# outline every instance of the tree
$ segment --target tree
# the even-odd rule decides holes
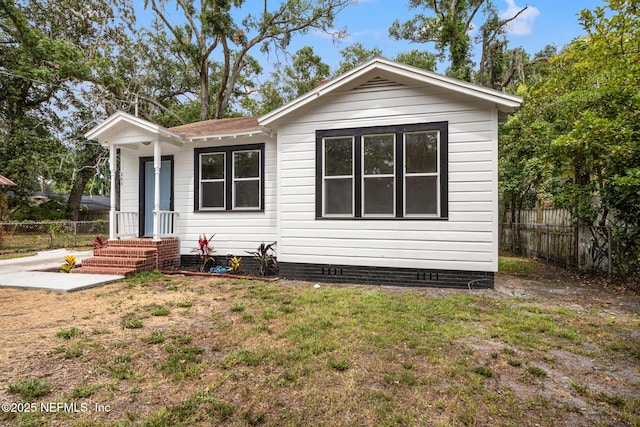
[[[517,18],[526,8],[521,9],[512,17],[504,19],[498,17],[495,7],[491,0],[410,0],[409,5],[410,9],[424,9],[431,14],[418,14],[407,22],[401,23],[396,19],[389,30],[390,36],[398,40],[407,40],[417,43],[433,43],[437,54],[436,58],[442,60],[448,57],[450,65],[447,71],[448,75],[470,82],[476,80],[481,84],[491,87],[496,86],[495,82],[506,80],[501,74],[506,73],[503,55],[507,44],[504,36],[508,23]],[[476,41],[482,44],[482,54],[478,76],[474,71],[472,57],[473,44],[470,35],[476,16],[484,15],[484,22],[480,27],[480,34]],[[508,85],[508,80],[501,87]]]
[[[333,75],[335,76],[340,75],[373,58],[376,57],[382,56],[382,51],[377,47],[369,49],[365,48],[361,43],[357,42],[344,48],[340,52],[342,59]]]
[[[500,142],[502,154],[514,148],[506,166],[512,170],[528,162],[537,162],[544,172],[536,186],[544,189],[552,196],[556,206],[568,209],[577,225],[614,225],[622,223],[632,228],[617,229],[615,236],[623,247],[627,262],[618,267],[622,273],[632,271],[638,272],[638,254],[640,250],[640,216],[638,207],[640,183],[640,96],[637,90],[640,80],[640,15],[637,5],[621,0],[608,0],[605,6],[582,11],[580,20],[588,34],[573,41],[557,55],[531,65],[543,71],[538,78],[520,83],[520,89],[525,98],[523,105],[503,128],[504,132]],[[606,248],[593,247],[593,254],[606,252]],[[502,189],[515,189],[514,185],[506,187],[503,175],[501,179]],[[532,182],[530,177],[520,175],[519,182]],[[516,184],[519,180],[514,172],[511,184]]]
[[[411,9],[423,8],[433,12],[434,16],[419,14],[412,19],[401,24],[397,19],[389,30],[390,36],[398,40],[407,40],[418,43],[433,43],[442,60],[447,52],[451,63],[447,74],[471,82],[472,71],[471,50],[471,41],[469,35],[473,20],[487,0],[410,0],[409,5]]]
[[[262,84],[257,91],[257,96],[250,96],[242,98],[241,105],[254,116],[262,115],[274,110],[301,95],[315,88],[319,82],[330,77],[330,69],[313,50],[311,46],[305,46],[297,51],[291,58],[291,65],[279,66],[271,74],[271,79]]]
[[[519,17],[529,7],[524,7],[511,17],[503,19],[499,17],[495,7],[492,3],[488,1],[485,5],[484,13],[486,17],[475,42],[481,43],[481,57],[477,74],[475,80],[481,85],[501,90],[508,86],[518,71],[521,75],[523,71],[523,60],[525,53],[523,49],[517,48],[513,49],[508,54],[507,49],[508,42],[505,35],[508,24]]]
[[[77,0],[45,1],[26,0],[22,1],[0,0],[0,140],[0,161],[13,174],[19,186],[16,190],[17,196],[24,196],[47,183],[55,184],[73,177],[73,173],[66,173],[65,162],[74,147],[64,141],[66,119],[75,111],[86,107],[90,101],[86,96],[87,88],[82,82],[97,82],[100,68],[110,61],[102,54],[109,51],[107,47],[124,36],[126,23],[130,21],[131,11],[124,2],[93,0],[89,3]],[[104,88],[113,85],[113,80],[100,81]],[[27,201],[26,197],[20,200],[14,199],[13,203]]]
[[[194,0],[177,0],[178,7],[183,15],[186,23],[181,25],[172,22],[170,13],[165,10],[165,2],[161,0],[146,0],[145,6],[150,7],[172,35],[180,57],[199,78],[199,101],[201,105],[199,120],[223,117],[228,111],[229,103],[241,79],[242,72],[249,67],[256,67],[257,63],[251,59],[249,52],[258,48],[263,52],[284,52],[294,34],[307,32],[314,29],[328,33],[331,29],[336,14],[349,4],[352,0],[283,0],[276,9],[270,11],[266,2],[264,10],[258,17],[248,13],[239,25],[233,18],[244,4],[244,0],[204,0],[197,7]],[[219,79],[212,85],[212,67],[219,72],[215,76]],[[220,51],[220,61],[216,63],[212,58],[216,51]],[[213,98],[211,92],[211,86],[215,90]],[[211,103],[214,97],[213,113]]]
[[[430,53],[425,51],[413,50],[407,52],[401,52],[396,56],[395,61],[403,63],[419,68],[430,71],[435,71],[437,64],[437,60],[436,55]]]
[[[23,196],[38,188],[38,184],[51,177],[64,149],[55,136],[57,118],[54,109],[56,99],[64,96],[68,81],[88,74],[88,69],[82,61],[82,54],[68,41],[50,37],[34,25],[34,21],[44,24],[45,17],[38,5],[32,3],[28,8],[8,0],[0,0],[0,129],[0,162],[3,166],[3,172],[12,178],[18,185],[15,189],[16,196]],[[31,170],[39,173],[24,173]]]

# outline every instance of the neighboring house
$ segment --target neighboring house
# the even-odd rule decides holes
[[[82,195],[81,199],[79,221],[109,220],[110,198],[105,196],[97,195]],[[63,212],[67,209],[69,194],[65,195],[61,194],[43,191],[35,191],[30,197],[36,206],[53,200],[59,202],[59,210]]]
[[[190,255],[201,233],[216,234],[212,242],[218,254],[244,256],[263,242],[277,241],[280,277],[316,281],[472,287],[491,287],[498,264],[498,122],[521,104],[521,98],[380,58],[374,59],[332,80],[263,117],[204,121],[168,129],[119,111],[85,135],[110,148],[112,167],[120,149],[121,212],[115,212],[116,200],[112,197],[110,238],[148,236],[159,243],[164,237],[179,237],[179,254]],[[115,172],[112,168],[112,195],[116,195]]]

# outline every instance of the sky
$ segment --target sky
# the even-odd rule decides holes
[[[292,53],[302,46],[310,45],[334,71],[340,61],[339,51],[352,43],[359,42],[366,48],[378,47],[382,50],[385,57],[392,59],[400,52],[416,49],[425,49],[424,45],[391,39],[387,32],[395,20],[405,22],[424,10],[409,10],[409,0],[359,0],[356,4],[349,6],[338,15],[335,27],[339,29],[346,27],[350,37],[338,43],[331,41],[327,35],[315,33],[295,37],[291,46]],[[545,46],[552,44],[560,48],[575,38],[585,33],[578,20],[578,15],[582,9],[593,9],[604,4],[603,0],[494,0],[494,4],[503,17],[512,16],[519,10],[527,6],[527,10],[512,24],[507,37],[510,42],[510,48],[523,47],[525,51],[532,55],[542,50]],[[263,4],[255,0],[248,1]]]
[[[291,55],[303,46],[312,46],[316,54],[335,71],[338,67],[341,57],[339,51],[356,42],[369,49],[376,47],[382,50],[384,58],[393,59],[401,52],[406,52],[414,49],[433,50],[427,45],[395,40],[389,37],[389,29],[395,20],[404,23],[419,13],[426,13],[425,9],[415,10],[409,9],[409,0],[354,0],[354,4],[347,7],[337,15],[335,26],[336,30],[346,29],[349,35],[346,39],[337,42],[328,35],[317,32],[294,36],[288,50]],[[578,20],[579,12],[586,8],[592,10],[599,6],[604,6],[604,0],[492,0],[503,18],[510,17],[526,6],[527,10],[512,24],[507,37],[510,43],[509,48],[523,47],[528,54],[533,55],[550,44],[560,48],[585,33]],[[263,0],[246,0],[236,20],[241,21],[248,11],[259,15],[265,6]],[[152,14],[150,10],[143,7],[144,0],[134,0],[139,23],[146,26],[150,23]],[[266,72],[271,71],[272,67],[269,63],[274,63],[283,58],[272,56],[262,60],[259,52],[255,50],[250,53],[260,60]],[[446,62],[438,67],[437,72],[444,72],[447,67]],[[475,20],[478,26],[482,24],[482,16]],[[268,0],[268,4],[274,4],[281,0]],[[475,52],[479,56],[479,45]],[[176,4],[171,0],[167,4]]]

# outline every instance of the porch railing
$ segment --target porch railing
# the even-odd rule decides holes
[[[159,237],[171,237],[175,236],[175,224],[178,214],[177,212],[173,211],[158,211],[159,233]]]
[[[116,214],[116,238],[134,238],[139,236],[139,214],[136,212],[126,212],[118,211]],[[158,237],[173,237],[176,235],[175,228],[178,213],[174,211],[157,211],[158,229]]]
[[[116,238],[134,238],[139,236],[139,227],[138,212],[127,212],[117,211],[116,214]]]

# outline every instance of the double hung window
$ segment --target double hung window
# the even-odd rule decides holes
[[[195,157],[196,187],[194,203],[196,210],[217,211],[244,210],[263,210],[264,174],[264,144],[254,144],[256,145],[221,147],[195,149]]]
[[[447,217],[447,158],[448,126],[446,122],[423,124],[320,131],[316,133],[317,174],[316,179],[316,217],[321,218],[430,218],[442,219]]]

